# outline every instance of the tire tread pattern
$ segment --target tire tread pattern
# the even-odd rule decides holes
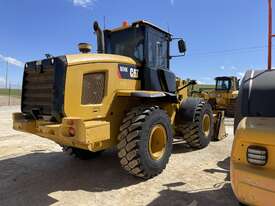
[[[206,105],[207,104],[205,101],[201,101],[203,102],[200,102],[196,109],[193,122],[189,122],[183,125],[181,125],[177,126],[176,131],[179,135],[181,135],[184,141],[186,141],[187,144],[193,148],[200,149],[204,147],[205,146],[201,144],[200,137],[200,122],[201,114],[203,109]]]
[[[144,169],[142,164],[140,160],[139,150],[139,146],[138,141],[139,143],[142,128],[143,124],[146,120],[151,114],[153,111],[160,110],[158,106],[140,106],[135,108],[134,108],[129,112],[126,115],[122,122],[123,122],[120,128],[120,132],[118,136],[118,140],[119,142],[117,146],[118,150],[118,158],[119,156],[121,166],[129,173],[135,176],[140,177],[146,179],[151,178],[157,175],[163,171],[161,171],[157,174],[147,173]]]

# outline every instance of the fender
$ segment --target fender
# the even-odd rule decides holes
[[[160,101],[165,102],[173,103],[177,103],[178,101],[177,95],[172,93],[165,92],[151,91],[141,91],[143,90],[138,91],[124,90],[120,90],[117,92],[117,96],[128,97],[134,97],[144,99]]]
[[[177,113],[176,118],[177,123],[182,123],[189,122],[194,120],[195,112],[198,105],[200,103],[204,100],[200,98],[188,98],[184,100],[183,100],[180,105],[179,110]]]

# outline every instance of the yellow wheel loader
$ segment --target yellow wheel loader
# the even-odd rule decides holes
[[[239,85],[239,80],[237,77],[231,76],[232,77],[226,76],[222,76],[224,77],[216,77],[215,79],[216,83],[215,90],[213,90],[208,92],[198,91],[200,92],[194,91],[190,91],[192,92],[192,96],[200,97],[208,101],[211,105],[214,111],[215,110],[221,110],[225,111],[225,115],[228,117],[234,117],[235,111],[235,107],[238,95]]]
[[[79,44],[80,54],[67,55],[56,57],[49,56],[45,59],[26,63],[24,71],[22,94],[21,113],[13,114],[13,129],[26,132],[50,139],[62,146],[64,151],[81,158],[86,159],[97,155],[106,149],[116,146],[121,165],[130,174],[147,179],[158,175],[165,168],[171,154],[174,136],[183,136],[185,141],[193,148],[205,148],[216,135],[223,136],[220,130],[223,124],[221,115],[213,115],[211,107],[205,100],[197,98],[188,98],[186,89],[191,84],[176,77],[170,69],[170,44],[173,39],[171,34],[156,26],[146,21],[138,21],[130,25],[125,22],[122,27],[111,30],[101,30],[97,22],[94,23],[94,30],[97,35],[98,50],[97,54],[90,54],[91,47],[85,43]],[[184,54],[186,50],[185,42],[181,38],[178,42],[179,51]]]

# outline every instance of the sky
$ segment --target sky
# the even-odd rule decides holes
[[[171,64],[171,70],[184,79],[188,78],[198,80],[199,83],[214,84],[214,76],[233,75],[241,77],[247,69],[266,69],[267,57],[267,0],[183,0],[0,0],[0,88],[5,85],[6,62],[8,61],[8,73],[9,85],[21,86],[24,62],[46,58],[44,54],[49,53],[55,56],[66,54],[78,53],[77,44],[81,42],[88,42],[92,44],[94,53],[96,49],[96,37],[92,31],[92,24],[96,19],[103,27],[105,15],[105,28],[115,28],[121,26],[123,21],[132,22],[143,19],[151,22],[169,31],[176,37],[182,37],[186,42],[188,51],[185,57],[172,59]],[[172,54],[178,54],[176,42],[172,42]]]

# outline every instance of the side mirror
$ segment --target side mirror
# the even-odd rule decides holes
[[[178,48],[180,53],[185,53],[187,50],[185,41],[181,39],[181,40],[178,41]]]

